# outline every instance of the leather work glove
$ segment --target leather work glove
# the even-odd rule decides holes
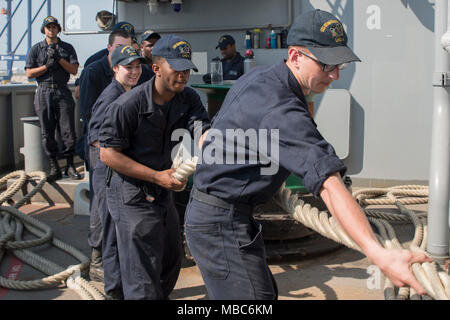
[[[47,69],[49,72],[54,70],[55,68],[56,70],[57,64],[57,63],[54,58],[50,58],[50,56],[47,60],[46,64],[45,65]]]
[[[51,59],[53,58],[57,63],[61,57],[60,56],[58,49],[56,48],[56,44],[53,44],[53,43],[48,46],[47,53],[48,58]]]

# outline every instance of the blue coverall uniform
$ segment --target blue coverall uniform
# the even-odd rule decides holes
[[[142,64],[142,73],[140,77],[136,86],[138,86],[143,83],[151,79],[155,74],[150,66],[146,64]]]
[[[239,54],[241,53],[237,52],[235,57],[230,61],[225,61],[225,58],[221,59],[223,72],[223,79],[226,80],[235,80],[237,79],[244,74],[244,58]]]
[[[74,125],[74,113],[75,103],[73,99],[72,94],[67,85],[70,75],[59,63],[55,69],[47,72],[36,78],[38,85],[34,100],[35,111],[39,118],[40,122],[42,138],[42,143],[44,151],[51,159],[60,156],[72,156],[74,153],[76,139]],[[32,47],[27,57],[25,68],[35,68],[46,64],[48,45],[45,39]],[[58,38],[56,46],[61,58],[72,64],[78,64],[77,56],[75,50],[72,45],[63,41]],[[60,132],[60,136],[63,144],[63,149],[59,150],[58,145],[55,139],[55,131],[57,127]]]
[[[80,77],[80,99],[79,103],[80,107],[80,115],[83,121],[82,129],[84,141],[83,145],[84,147],[85,161],[87,162],[90,176],[93,174],[89,159],[89,145],[87,142],[88,126],[92,113],[92,108],[103,91],[112,81],[114,74],[111,68],[108,60],[108,56],[103,56],[101,59],[94,62],[84,69]],[[90,230],[88,239],[89,245],[93,248],[101,249],[102,229],[100,217],[98,211],[92,209],[92,202],[95,192],[92,183],[92,179],[90,179],[90,211]]]
[[[226,143],[218,139],[208,139],[213,130],[217,130],[226,138],[226,129],[258,129],[258,133],[267,133],[270,152],[270,164],[262,158],[254,162],[246,161],[242,164],[238,162],[222,164],[203,161],[198,165],[193,179],[194,185],[186,211],[185,222],[186,239],[190,250],[199,268],[211,299],[277,299],[277,288],[266,262],[264,243],[261,232],[261,225],[253,219],[252,210],[254,206],[265,202],[272,198],[291,173],[300,177],[309,191],[317,196],[324,181],[335,172],[345,173],[346,168],[331,145],[327,143],[318,131],[316,125],[309,112],[305,98],[298,82],[285,63],[283,60],[274,66],[262,68],[258,67],[241,77],[230,90],[220,110],[213,121],[212,128],[202,146],[203,159],[206,151],[215,149],[218,153],[236,155],[237,145],[235,141]],[[271,174],[262,174],[262,170],[274,165],[279,168]],[[247,159],[252,152],[247,141],[242,149]],[[279,149],[279,156],[274,152],[275,146],[270,144],[274,140]]]
[[[80,85],[80,91],[85,92],[80,97],[80,115],[83,120],[82,133],[83,131],[83,137],[86,137],[87,131],[87,124],[90,118],[91,108],[102,91],[111,81],[114,74],[109,65],[107,56],[110,52],[106,49],[102,49],[88,58],[85,63],[83,71],[79,78],[75,81],[75,85]],[[146,64],[142,64],[142,74],[138,81],[137,86],[151,79],[154,75],[152,68]],[[81,157],[89,164],[89,158],[83,155],[88,151],[84,140],[80,140],[78,143],[77,150]],[[81,78],[83,77],[84,85],[81,85]],[[103,75],[103,77],[95,77],[99,74]],[[88,68],[92,63],[97,63],[89,68]]]
[[[91,213],[96,215],[100,218],[101,224],[101,234],[102,258],[104,269],[104,289],[106,294],[116,293],[122,291],[115,229],[115,225],[108,211],[106,200],[106,177],[107,167],[99,160],[99,148],[94,146],[93,143],[98,142],[98,133],[110,104],[126,91],[122,85],[117,81],[114,78],[111,83],[106,87],[97,100],[92,109],[92,116],[89,122],[88,138],[89,150],[89,157],[91,165],[92,174],[90,177],[94,194],[91,200]],[[90,226],[96,228],[96,224]]]
[[[170,191],[155,184],[135,179],[113,171],[111,178],[106,188],[108,209],[115,223],[122,284],[125,299],[167,299],[175,284],[180,270],[182,254],[181,238],[178,217]],[[171,141],[172,132],[177,129],[184,128],[194,135],[194,121],[202,121],[202,132],[209,128],[208,116],[199,96],[193,89],[187,87],[180,93],[176,94],[172,100],[163,106],[156,105],[152,99],[153,79],[121,95],[109,108],[99,132],[99,145],[105,148],[121,148],[123,154],[144,165],[158,171],[168,170],[172,166],[171,150],[179,141]]]
[[[80,77],[80,114],[83,120],[83,136],[85,137],[84,148],[84,153],[89,154],[89,144],[86,142],[88,134],[88,124],[91,118],[92,113],[92,109],[97,99],[103,91],[112,81],[114,74],[109,63],[108,56],[106,55],[99,59],[89,64],[89,66],[84,69]],[[91,208],[89,242],[90,246],[94,248],[101,248],[102,229],[99,214]],[[154,74],[152,70],[149,70],[143,66],[143,72],[139,80],[138,84],[142,81],[151,79]],[[90,190],[93,191],[90,193],[91,203],[95,190],[90,179]],[[88,164],[90,175],[94,174],[90,165],[89,166],[90,158],[85,159]]]
[[[84,65],[85,68],[92,63],[99,60],[105,56],[106,56],[110,53],[109,52],[107,48],[104,48],[93,54],[87,59]]]

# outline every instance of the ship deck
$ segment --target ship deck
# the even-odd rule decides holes
[[[345,247],[341,247],[330,252],[319,255],[294,255],[269,261],[270,268],[277,282],[280,300],[384,300],[383,294],[384,278],[377,278],[367,258],[357,251]],[[87,240],[89,229],[89,216],[74,215],[73,206],[57,204],[52,205],[32,203],[21,207],[21,211],[35,218],[51,227],[55,237],[75,247],[89,257],[90,249]],[[180,276],[170,299],[177,300],[203,300],[208,299],[207,292],[196,264],[184,258]],[[74,291],[67,288],[63,283],[55,288],[23,291],[0,288],[0,300],[81,300],[80,296]],[[30,280],[42,278],[44,274],[25,264],[25,265],[8,251],[0,266],[1,275],[7,278],[22,280]],[[47,244],[36,248],[33,251],[63,266],[67,266],[79,263],[74,258]],[[412,240],[414,230],[412,224],[396,223],[395,226],[398,237],[402,243],[407,243]],[[415,205],[413,209],[419,211],[426,211],[426,205]],[[99,282],[92,282],[99,290],[103,293],[103,284]],[[387,205],[386,210],[392,210]]]

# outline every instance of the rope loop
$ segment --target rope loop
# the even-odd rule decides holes
[[[65,282],[68,287],[76,291],[83,299],[92,300],[104,300],[104,295],[90,283],[81,277],[81,271],[89,267],[90,260],[82,252],[54,237],[50,227],[29,215],[25,214],[18,209],[32,198],[35,194],[41,190],[47,180],[45,173],[40,171],[28,173],[21,171],[15,171],[0,178],[0,186],[6,186],[9,179],[16,179],[0,196],[0,204],[12,201],[12,197],[24,186],[27,181],[33,179],[33,189],[24,197],[12,206],[0,206],[0,263],[4,255],[4,251],[9,250],[19,259],[48,276],[41,279],[25,281],[7,279],[0,276],[0,287],[18,290],[33,290],[53,287]],[[29,250],[30,248],[42,245],[47,243],[51,244],[61,250],[73,256],[82,263],[64,268]],[[22,232],[24,227],[37,238],[30,240],[22,240]]]
[[[405,205],[416,204],[424,204],[428,202],[428,186],[406,185],[387,188],[376,188],[362,189],[352,193],[355,200],[361,205],[369,220],[379,231],[374,233],[384,247],[401,249],[405,246],[400,243],[390,222],[412,222],[415,227],[414,238],[408,250],[424,252],[427,236],[426,213],[417,213],[405,207]],[[323,236],[333,240],[357,251],[363,252],[343,230],[337,221],[327,212],[320,212],[309,204],[303,202],[283,185],[274,198],[275,202],[295,219]],[[439,271],[435,263],[414,263],[411,269],[417,279],[433,299],[450,300],[449,275]],[[397,295],[391,281],[386,277],[384,293],[386,300],[397,299],[405,299],[408,295],[410,299],[418,299],[417,294],[409,288],[400,288]],[[401,214],[395,214],[365,208],[370,205],[395,205]]]

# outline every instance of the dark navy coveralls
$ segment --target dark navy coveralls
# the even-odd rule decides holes
[[[89,58],[79,79],[80,87],[80,115],[83,120],[83,136],[87,137],[87,125],[90,119],[93,105],[104,89],[110,84],[114,74],[108,60],[108,50],[106,49],[106,55],[99,55],[104,51],[102,50]],[[154,76],[154,72],[149,66],[142,64],[142,74],[138,81],[137,85],[149,80]],[[84,146],[84,151],[88,153],[88,148]]]
[[[104,89],[111,83],[114,73],[109,63],[107,54],[100,59],[91,63],[83,69],[79,79],[80,87],[80,98],[79,102],[80,110],[80,116],[82,120],[82,131],[84,139],[83,144],[83,151],[86,156],[85,159],[89,168],[89,160],[88,156],[89,150],[86,140],[89,120],[90,120],[93,106]]]
[[[87,59],[84,65],[85,68],[90,64],[94,62],[99,60],[105,56],[106,56],[110,53],[109,52],[107,48],[104,48],[93,54]]]
[[[223,75],[223,79],[226,80],[235,80],[237,79],[244,74],[244,58],[239,54],[241,53],[237,52],[235,57],[230,61],[228,62],[224,60],[226,59],[221,59],[222,63]]]
[[[42,142],[45,153],[52,158],[59,156],[69,156],[74,154],[75,144],[76,139],[74,125],[74,111],[75,103],[73,99],[72,94],[67,85],[70,75],[62,66],[58,64],[57,68],[36,78],[38,85],[34,100],[35,111],[39,118],[40,122],[42,138]],[[32,47],[27,57],[25,68],[35,68],[44,65],[47,61],[47,51],[48,45],[45,39]],[[61,58],[72,64],[78,64],[77,56],[75,50],[72,45],[63,41],[58,38],[56,46]],[[63,145],[62,151],[58,151],[58,145],[55,139],[55,131],[57,127],[59,131]]]
[[[85,137],[84,135],[78,139],[76,143],[76,152],[83,160],[87,162],[88,165],[89,161],[88,155],[85,155]],[[104,48],[93,54],[87,59],[84,65],[84,69],[85,68],[92,63],[99,60],[105,56],[107,56],[109,53],[108,49]],[[75,82],[75,86],[80,86],[80,78],[77,78]],[[82,132],[85,133],[85,127],[83,123],[82,126]]]
[[[116,225],[116,232],[123,292],[125,299],[167,299],[177,280],[181,264],[182,250],[178,217],[170,191],[155,184],[131,178],[114,171],[106,189],[108,209]],[[121,95],[109,108],[99,133],[99,143],[101,147],[119,147],[124,154],[136,161],[157,171],[168,170],[172,165],[171,150],[179,141],[171,141],[171,134],[175,129],[184,128],[194,135],[194,121],[202,121],[202,133],[209,128],[208,115],[197,93],[192,89],[187,87],[164,106],[155,105],[152,99],[152,91],[154,80],[151,80]]]
[[[109,63],[108,56],[107,54],[100,59],[89,64],[89,66],[84,69],[80,77],[80,114],[83,120],[83,135],[85,139],[84,142],[84,153],[89,155],[89,143],[87,143],[88,129],[88,124],[91,118],[92,113],[92,109],[97,99],[103,91],[112,81],[114,73]],[[92,248],[99,248],[101,245],[101,223],[99,215],[91,208],[90,220],[91,222],[91,231],[89,235],[89,243]],[[138,84],[151,79],[154,74],[152,69],[149,70],[143,66],[143,72],[138,82]],[[94,192],[90,192],[91,202],[95,190],[90,179],[90,190],[94,190]],[[88,164],[90,175],[92,175],[92,169],[89,163],[89,158],[85,159]]]
[[[142,73],[140,77],[136,86],[138,86],[143,83],[151,79],[155,74],[150,66],[144,63],[142,65]]]
[[[99,60],[105,56],[107,56],[109,53],[108,49],[104,48],[106,49],[103,49],[90,56],[86,61],[84,65],[84,69],[85,68],[90,64],[95,61]],[[74,85],[79,86],[80,78],[77,78]]]
[[[103,55],[103,58],[92,63],[82,71],[80,78],[80,99],[79,103],[80,109],[80,115],[83,121],[82,124],[82,130],[84,141],[83,145],[85,157],[90,176],[93,174],[89,159],[89,144],[87,143],[88,125],[91,118],[93,106],[103,91],[112,81],[114,74],[109,64],[108,57]],[[92,184],[92,179],[89,180],[90,186],[90,230],[88,239],[89,245],[93,248],[101,249],[102,229],[100,217],[97,211],[92,209],[92,205],[95,189]]]
[[[115,225],[108,211],[106,200],[106,175],[107,167],[99,160],[99,149],[91,144],[98,141],[98,133],[107,111],[110,104],[126,91],[122,85],[117,81],[113,79],[110,85],[108,85],[98,98],[92,109],[92,116],[89,122],[88,138],[89,150],[89,158],[91,165],[92,174],[90,175],[90,179],[94,193],[91,202],[91,217],[97,217],[91,220],[91,230],[98,227],[97,221],[99,216],[101,223],[101,234],[102,258],[104,269],[104,289],[107,294],[121,290],[121,283],[119,263],[116,238]]]
[[[345,173],[346,167],[336,155],[332,146],[328,144],[317,130],[316,125],[308,110],[306,101],[299,84],[283,61],[273,66],[265,68],[256,68],[239,79],[231,89],[226,97],[221,109],[213,121],[212,128],[203,145],[202,150],[205,156],[205,149],[218,145],[218,141],[208,139],[212,130],[219,130],[225,136],[225,129],[267,129],[268,135],[271,129],[279,129],[279,157],[271,156],[271,161],[279,162],[279,169],[275,174],[261,175],[261,169],[266,166],[259,161],[255,164],[248,161],[244,164],[199,164],[194,175],[194,186],[186,212],[185,225],[186,237],[189,248],[200,270],[211,299],[277,299],[277,288],[266,262],[264,245],[261,233],[261,225],[253,219],[252,208],[271,199],[291,172],[301,178],[309,191],[317,196],[324,181],[335,172]],[[234,150],[229,150],[230,145],[223,143],[225,152],[235,153],[236,144],[230,143]],[[249,155],[248,142],[244,151]],[[274,138],[274,134],[270,134],[269,141]]]

